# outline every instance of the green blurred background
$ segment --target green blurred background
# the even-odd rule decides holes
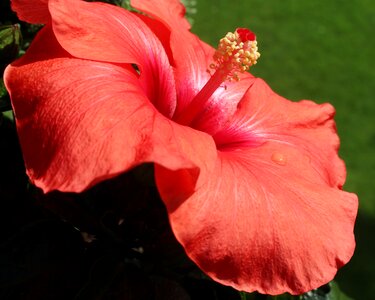
[[[337,108],[336,120],[341,142],[340,156],[346,161],[348,175],[345,189],[359,195],[360,207],[356,227],[357,248],[354,256],[349,264],[340,270],[336,278],[342,290],[355,299],[375,299],[375,244],[374,240],[375,224],[375,104],[374,94],[375,64],[373,64],[375,45],[374,33],[375,25],[375,0],[359,0],[355,1],[339,0],[324,1],[312,0],[229,0],[199,0],[195,2],[189,1],[198,10],[193,16],[194,21],[193,30],[200,38],[214,46],[225,33],[239,27],[247,27],[256,33],[261,55],[259,62],[253,69],[252,73],[266,80],[275,91],[291,100],[310,99],[320,103],[330,102]]]

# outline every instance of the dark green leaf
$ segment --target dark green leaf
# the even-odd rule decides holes
[[[2,79],[0,79],[0,112],[2,112],[6,111],[11,110],[11,107],[9,95],[5,87]]]
[[[241,300],[294,300],[292,299],[299,300],[353,300],[347,296],[341,291],[336,283],[333,281],[328,284],[299,296],[293,296],[289,294],[285,294],[276,296],[270,296],[264,295],[257,293],[251,293],[240,292]]]
[[[342,292],[334,281],[332,281],[332,282],[319,288],[309,292],[301,296],[300,300],[352,300]]]
[[[295,299],[290,295],[286,294],[278,296],[272,296],[261,294],[256,292],[252,293],[240,292],[240,299],[243,300],[275,300],[273,299],[280,300],[288,300]]]
[[[19,24],[10,25],[0,26],[0,59],[1,65],[5,65],[9,63],[17,57],[18,55],[22,38]]]
[[[299,296],[293,296],[289,294],[281,294],[283,295],[274,296],[270,296],[270,297],[266,299],[269,300],[288,300],[299,299]]]
[[[17,24],[11,25],[0,26],[0,68],[2,73],[5,68],[5,66],[14,60],[18,56],[20,48],[21,40],[21,35],[20,26]],[[5,88],[3,80],[1,78],[0,83],[0,112],[7,111],[11,109],[10,101],[9,96]]]

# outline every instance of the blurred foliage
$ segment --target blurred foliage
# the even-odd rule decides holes
[[[159,198],[152,179],[152,165],[146,165],[112,180],[104,182],[82,194],[58,193],[43,194],[36,188],[28,184],[11,112],[2,115],[1,111],[10,110],[9,99],[1,80],[0,86],[0,197],[2,206],[0,210],[0,232],[2,239],[0,246],[0,299],[138,299],[192,299],[239,300],[252,299],[349,300],[334,282],[301,296],[293,297],[289,295],[273,296],[242,293],[216,283],[209,279],[189,260],[171,232],[164,207]],[[214,45],[227,32],[239,27],[248,27],[256,32],[262,56],[253,73],[264,78],[278,92],[289,99],[311,98],[320,102],[331,101],[337,109],[337,122],[342,144],[341,154],[348,165],[348,180],[346,188],[360,195],[361,209],[356,230],[358,245],[356,254],[349,266],[339,272],[338,281],[341,287],[351,295],[358,295],[360,299],[371,299],[374,294],[374,242],[367,239],[368,233],[375,231],[375,194],[371,184],[375,173],[375,129],[373,118],[375,107],[373,88],[375,69],[371,64],[374,47],[373,31],[375,20],[375,3],[368,0],[353,2],[338,0],[328,2],[288,0],[211,1],[205,0],[196,1],[186,0],[188,17],[195,21],[193,29],[204,40]],[[0,6],[0,49],[1,69],[26,50],[40,26],[27,24],[18,20],[10,10],[9,1],[1,1]],[[107,0],[107,2],[129,9],[129,0]]]

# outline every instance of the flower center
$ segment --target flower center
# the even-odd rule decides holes
[[[240,81],[239,73],[243,73],[249,70],[252,65],[256,64],[260,54],[258,51],[256,37],[254,33],[245,28],[237,28],[234,33],[228,32],[225,37],[220,40],[218,47],[213,57],[214,61],[210,66],[214,73],[204,86],[192,100],[186,109],[174,119],[180,124],[187,125],[193,122],[194,120],[210,102],[210,98],[223,82],[228,81]]]

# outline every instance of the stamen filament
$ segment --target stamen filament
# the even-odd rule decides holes
[[[217,49],[213,57],[214,61],[210,66],[210,68],[215,70],[214,73],[204,86],[181,113],[173,118],[174,120],[180,124],[187,125],[191,124],[203,111],[209,107],[211,97],[214,93],[224,81],[240,80],[238,73],[242,73],[248,70],[252,65],[256,64],[257,60],[260,56],[258,51],[256,38],[254,33],[245,28],[239,28],[233,33],[231,32],[227,33],[225,37],[221,39]]]
[[[231,70],[229,69],[219,69],[215,71],[215,72],[204,86],[189,104],[189,105],[183,112],[183,113],[176,117],[174,120],[180,124],[187,125],[191,123],[199,114],[202,110],[202,109],[208,101],[208,100],[219,87],[225,80]]]

